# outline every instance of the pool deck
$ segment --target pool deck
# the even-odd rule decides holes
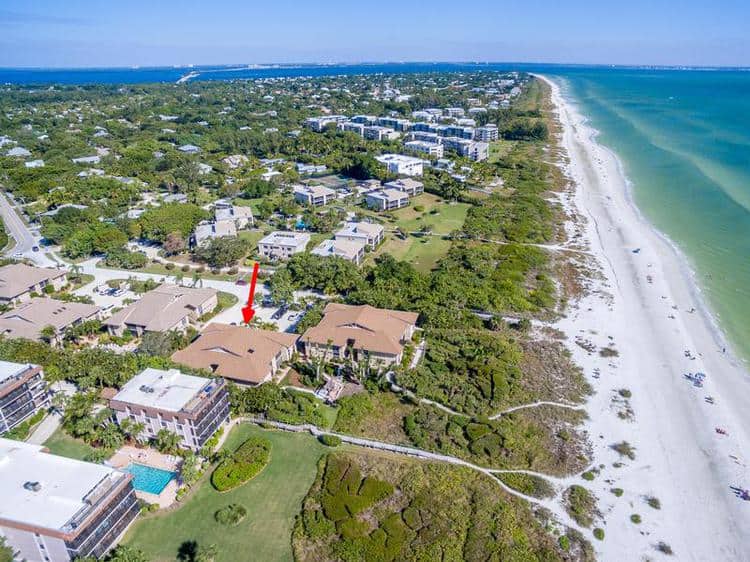
[[[165,455],[151,448],[138,448],[130,445],[126,445],[121,448],[109,459],[108,464],[114,468],[123,469],[132,463],[148,466],[178,473],[181,462],[180,456]],[[136,490],[136,496],[151,504],[157,504],[162,508],[168,507],[174,503],[178,486],[177,480],[173,478],[159,495]]]

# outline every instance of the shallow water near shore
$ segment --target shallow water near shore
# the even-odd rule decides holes
[[[616,152],[632,185],[632,196],[642,214],[674,243],[687,258],[700,288],[720,326],[740,358],[747,363],[750,355],[750,73],[741,71],[667,71],[620,69],[576,69],[552,75],[562,85],[564,96],[574,102],[599,134],[597,141]],[[691,303],[675,303],[684,311]]]

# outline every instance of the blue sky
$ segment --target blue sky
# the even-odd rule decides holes
[[[0,66],[129,66],[287,62],[413,61],[417,60],[640,64],[726,65],[750,66],[750,3],[737,0],[624,1],[538,0],[415,1],[299,0],[244,0],[182,1],[0,0]]]

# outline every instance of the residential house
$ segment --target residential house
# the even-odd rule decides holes
[[[178,150],[186,154],[196,154],[201,152],[201,149],[197,146],[190,144],[186,144],[181,146],[180,147],[179,145]]]
[[[132,475],[101,464],[86,462],[50,454],[44,446],[0,438],[0,534],[17,554],[13,559],[37,562],[66,562],[83,559],[102,559],[116,544],[139,514],[141,508],[132,485]]]
[[[8,338],[20,338],[40,341],[46,338],[52,344],[60,343],[65,330],[90,320],[100,319],[100,308],[89,304],[74,302],[67,302],[49,298],[34,298],[0,315],[0,334]],[[49,326],[53,329],[51,334],[44,333]]]
[[[45,166],[45,164],[44,160],[40,159],[34,159],[36,160],[29,161],[24,163],[25,167],[28,168],[40,168]]]
[[[293,190],[295,200],[301,204],[315,207],[327,204],[336,199],[336,191],[322,185],[294,185]]]
[[[359,266],[364,258],[366,244],[360,241],[354,241],[339,239],[329,239],[322,242],[311,251],[311,254],[317,255],[323,257],[340,257]]]
[[[231,169],[235,169],[240,167],[246,164],[249,160],[247,156],[241,154],[237,154],[228,156],[222,159],[222,162],[227,165],[227,167]]]
[[[261,257],[271,260],[286,260],[294,254],[304,252],[311,238],[309,233],[303,232],[279,231],[275,231],[263,238],[258,243],[258,252]]]
[[[31,293],[42,294],[46,286],[50,286],[57,292],[67,284],[67,274],[65,270],[35,267],[20,263],[15,263],[0,267],[0,303],[22,302],[30,298]]]
[[[218,220],[214,222],[203,222],[197,225],[192,237],[192,242],[195,247],[200,247],[205,245],[211,240],[215,238],[228,237],[237,237],[237,231],[235,221],[231,220]]]
[[[101,159],[101,155],[91,155],[93,156],[88,156],[73,158],[72,162],[76,164],[98,164]]]
[[[252,210],[249,206],[221,205],[216,205],[215,212],[215,218],[216,222],[228,220],[233,222],[237,230],[241,230],[253,225],[254,220],[253,217]]]
[[[396,189],[405,193],[411,197],[418,195],[424,192],[424,184],[411,178],[402,178],[386,183],[384,187]]]
[[[398,154],[384,154],[376,157],[376,160],[385,165],[389,173],[400,175],[415,176],[421,176],[423,172],[423,160],[416,158]]]
[[[347,222],[342,229],[336,232],[334,236],[336,240],[343,240],[355,242],[362,242],[374,250],[383,239],[384,235],[384,227],[378,223],[360,222]]]
[[[50,395],[43,377],[42,367],[35,365],[0,361],[0,435],[12,429],[23,422],[41,409],[50,405]]]
[[[171,359],[176,362],[193,368],[205,370],[240,384],[257,385],[271,380],[277,373],[282,363],[291,359],[294,353],[297,335],[250,328],[246,326],[235,326],[213,323],[206,327],[198,338],[186,348],[173,354]]]
[[[365,201],[367,206],[372,209],[379,211],[386,211],[395,210],[409,205],[409,198],[407,194],[399,190],[390,188],[384,188],[378,190],[372,191],[365,194]]]
[[[215,289],[183,287],[171,284],[164,284],[142,295],[140,299],[114,314],[102,323],[112,335],[122,335],[126,330],[139,336],[146,332],[165,332],[174,330],[182,332],[192,323],[197,321],[200,317],[213,311],[218,305],[218,293]]]
[[[317,326],[309,328],[300,339],[306,355],[310,358],[321,358],[326,360],[341,361],[350,360],[356,363],[368,361],[374,366],[386,366],[401,363],[404,347],[412,339],[418,317],[417,313],[375,308],[368,305],[355,306],[337,303],[328,303],[324,309],[322,319]]]
[[[219,378],[209,378],[187,375],[176,369],[164,370],[147,368],[127,382],[109,402],[109,407],[113,410],[116,421],[120,425],[125,419],[143,425],[143,431],[139,434],[139,439],[153,439],[161,430],[165,429],[179,436],[181,447],[198,451],[222,424],[229,420],[229,397],[226,382]]]
[[[18,146],[10,149],[6,152],[7,157],[26,158],[31,156],[31,152],[23,147]]]

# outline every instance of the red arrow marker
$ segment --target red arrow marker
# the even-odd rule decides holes
[[[259,268],[259,263],[255,262],[253,269],[252,277],[249,292],[248,300],[246,306],[242,308],[243,322],[247,324],[251,321],[254,316],[255,312],[253,309],[253,302],[256,284]]]

